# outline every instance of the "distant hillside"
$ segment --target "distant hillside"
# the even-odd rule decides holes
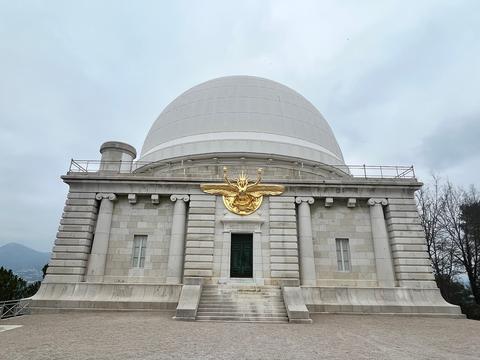
[[[0,266],[9,269],[27,281],[36,281],[42,279],[42,269],[44,265],[48,263],[50,257],[49,253],[37,251],[17,243],[10,243],[0,247]]]

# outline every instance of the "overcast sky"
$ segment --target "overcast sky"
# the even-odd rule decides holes
[[[126,141],[140,150],[148,130],[162,109],[180,93],[199,83],[219,76],[245,74],[265,77],[282,83],[301,93],[319,109],[333,128],[348,164],[415,165],[420,179],[427,181],[430,173],[435,172],[460,185],[480,184],[480,1],[422,1],[418,0],[386,1],[117,1],[0,1],[0,148],[2,159],[0,166],[0,245],[13,241],[44,251],[51,251],[68,188],[59,178],[68,169],[70,158],[99,159],[98,147],[106,140]]]

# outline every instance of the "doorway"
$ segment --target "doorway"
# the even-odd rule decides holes
[[[249,233],[231,233],[231,247],[230,270],[230,278],[253,278],[253,234]]]

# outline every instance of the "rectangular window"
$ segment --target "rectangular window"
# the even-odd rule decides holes
[[[345,272],[351,271],[350,253],[349,246],[349,240],[347,239],[336,239],[337,266],[339,272],[340,271],[347,271]]]
[[[133,248],[133,253],[132,266],[136,268],[142,268],[144,267],[146,246],[147,236],[145,235],[134,235]]]

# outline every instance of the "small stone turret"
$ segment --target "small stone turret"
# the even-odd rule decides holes
[[[136,149],[132,146],[128,144],[122,142],[114,141],[109,141],[102,144],[100,148],[100,152],[102,156],[99,171],[105,171],[119,173],[128,173],[132,172],[132,168],[133,162],[137,155]]]

